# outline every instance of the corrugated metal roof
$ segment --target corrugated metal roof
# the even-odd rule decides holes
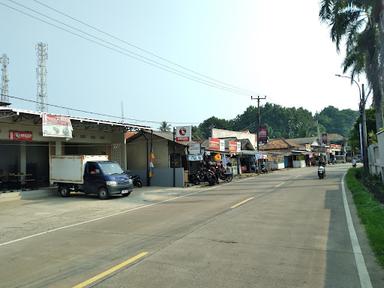
[[[51,113],[47,113],[49,114],[61,116],[68,117],[72,120],[76,121],[83,122],[98,124],[102,124],[111,126],[115,126],[129,128],[146,129],[150,129],[150,127],[148,126],[132,124],[106,120],[101,120],[90,118],[81,117],[65,115],[61,114]],[[6,111],[12,112],[17,114],[15,115],[23,114],[39,116],[41,118],[44,112],[40,112],[28,110],[18,109],[6,107],[0,107],[0,112],[8,112]]]

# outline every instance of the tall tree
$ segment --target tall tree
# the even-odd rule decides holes
[[[374,104],[376,112],[376,125],[378,129],[383,127],[383,112],[382,107],[383,103],[383,75],[384,69],[381,68],[384,64],[380,59],[384,57],[384,53],[381,51],[384,44],[382,34],[382,28],[380,24],[381,0],[322,0],[319,16],[321,20],[328,24],[331,30],[331,39],[336,45],[337,50],[339,51],[342,40],[346,39],[346,57],[343,64],[344,72],[350,69],[352,78],[364,72],[367,77],[368,83],[373,91],[374,100]]]
[[[170,132],[171,130],[171,125],[165,121],[162,121],[160,125],[159,130],[163,132]]]

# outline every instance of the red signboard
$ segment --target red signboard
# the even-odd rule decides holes
[[[9,131],[9,138],[10,140],[19,141],[32,141],[32,135],[33,135],[31,131]]]
[[[229,147],[228,145],[229,149],[229,152],[232,153],[236,153],[237,151],[237,141],[228,141]]]
[[[209,138],[209,145],[208,150],[215,151],[220,151],[220,139],[218,138]]]

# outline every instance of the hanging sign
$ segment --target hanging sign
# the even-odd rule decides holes
[[[9,131],[9,139],[15,141],[32,141],[32,139],[33,135],[31,131]]]
[[[187,157],[188,161],[192,161],[190,162],[197,161],[203,161],[203,155],[187,155]]]
[[[237,142],[237,152],[236,150],[237,153],[241,152],[241,142]]]
[[[46,137],[55,137],[72,138],[72,132],[73,130],[70,119],[69,117],[57,115],[47,114],[43,114],[43,119],[42,123],[43,131],[43,136]]]
[[[219,146],[219,151],[225,152],[225,140],[224,139],[220,139]]]
[[[268,142],[268,132],[267,127],[262,127],[259,129],[258,140],[259,142],[265,144]]]
[[[189,143],[188,150],[189,154],[192,155],[197,155],[201,153],[201,150],[200,143]]]
[[[180,142],[190,142],[192,139],[192,126],[178,126],[180,127],[175,127],[175,141]]]

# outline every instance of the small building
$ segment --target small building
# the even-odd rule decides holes
[[[295,167],[294,162],[297,161],[302,161],[300,155],[293,155],[292,150],[300,149],[300,145],[292,141],[282,138],[274,139],[270,140],[267,144],[260,146],[260,151],[266,152],[271,156],[272,166],[281,169],[284,162],[284,168],[291,168]]]
[[[147,130],[142,130],[136,133],[126,133],[127,168],[132,174],[136,174],[140,176],[149,187],[150,185],[159,186],[172,187],[174,182],[176,187],[184,187],[184,170],[187,169],[186,158],[186,153],[187,145],[173,141],[173,134],[170,132],[163,132]],[[173,173],[175,170],[175,180],[173,180]]]
[[[119,163],[124,170],[126,166],[126,154],[124,132],[129,131],[137,131],[148,128],[147,126],[133,125],[124,123],[63,115],[58,115],[5,107],[0,107],[0,178],[3,188],[18,186],[26,182],[33,183],[33,186],[44,187],[49,185],[50,155],[90,155],[101,154],[108,155],[110,159]],[[45,123],[43,117],[52,117],[59,121],[53,125]],[[48,135],[46,131],[50,129],[52,133]]]

